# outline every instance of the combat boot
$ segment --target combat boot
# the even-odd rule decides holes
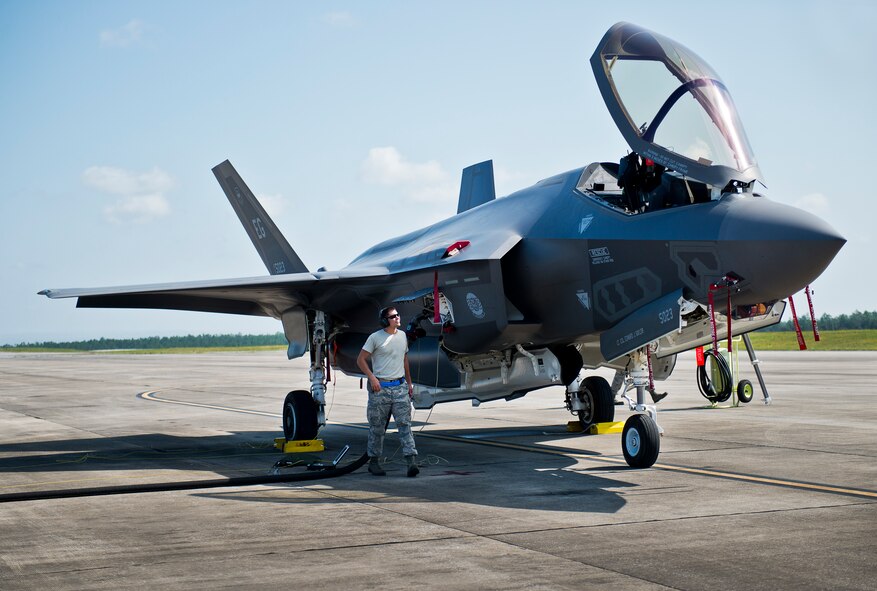
[[[405,456],[407,463],[408,468],[407,471],[407,477],[415,477],[420,472],[416,459],[417,456],[413,455]]]
[[[648,391],[653,401],[656,405],[657,403],[668,395],[668,392],[658,393],[652,388],[647,388]]]
[[[379,461],[379,457],[371,457],[369,461],[368,470],[372,475],[379,476],[385,476],[386,472],[382,468]]]

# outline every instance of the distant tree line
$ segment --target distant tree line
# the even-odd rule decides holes
[[[829,314],[823,314],[816,319],[819,331],[877,329],[877,311],[865,312],[856,311],[850,314],[842,314],[837,316],[833,316]],[[762,330],[770,332],[783,331],[794,331],[793,319],[790,319]],[[804,331],[809,330],[811,326],[811,320],[809,316],[799,316],[799,323]]]
[[[287,344],[283,334],[279,332],[272,334],[256,335],[234,334],[211,335],[207,334],[166,337],[152,337],[121,339],[112,339],[102,338],[83,341],[22,343],[17,345],[0,346],[0,349],[22,349],[29,348],[79,350],[84,351],[123,349],[207,348],[220,347],[242,347],[279,346]],[[835,316],[824,314],[818,318],[819,331],[877,329],[877,311],[856,312]],[[763,329],[769,332],[794,331],[793,321],[791,319]],[[811,325],[810,316],[801,316],[799,320],[803,331],[809,330]]]
[[[71,342],[49,342],[27,343],[1,347],[5,349],[30,348],[80,350],[84,351],[126,349],[202,348],[221,347],[244,347],[286,345],[283,333],[278,332],[274,334],[258,335],[231,334],[211,335],[206,334],[168,337],[152,337],[121,339],[110,339],[104,338]]]

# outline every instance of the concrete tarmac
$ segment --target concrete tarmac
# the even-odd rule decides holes
[[[657,387],[671,394],[659,404],[659,422],[665,430],[658,465],[641,471],[625,466],[619,435],[567,434],[562,388],[550,388],[511,402],[453,403],[415,412],[415,433],[423,469],[417,478],[406,478],[397,438],[391,427],[386,446],[388,477],[373,477],[363,469],[347,476],[310,482],[0,503],[0,590],[65,589],[415,589],[873,589],[877,573],[877,353],[760,353],[773,404],[763,405],[758,384],[752,404],[710,410],[696,388],[693,354],[682,355],[671,378]],[[344,463],[365,453],[365,393],[358,380],[339,375],[328,389],[328,425],[321,433],[326,452],[285,457],[270,445],[281,433],[279,413],[286,391],[308,387],[306,365],[279,352],[182,355],[79,354],[0,354],[0,494],[192,480],[267,474],[278,460],[330,459],[346,443],[352,448]],[[742,356],[741,373],[756,383],[746,356]],[[616,420],[625,420],[630,411],[616,406]],[[305,472],[293,466],[282,473]]]

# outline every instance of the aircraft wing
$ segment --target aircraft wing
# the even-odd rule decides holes
[[[389,276],[385,267],[361,267],[331,272],[300,273],[243,278],[97,288],[51,289],[44,290],[39,293],[53,299],[77,297],[78,308],[136,308],[199,311],[276,317],[281,318],[284,311],[294,307],[308,305],[314,296],[314,286],[319,282],[323,292],[331,288],[343,287],[348,284],[382,280]]]
[[[375,323],[375,312],[390,301],[432,286],[437,277],[443,294],[457,302],[479,297],[484,307],[459,317],[456,324],[460,331],[447,337],[461,351],[475,350],[501,333],[507,322],[507,314],[502,285],[500,259],[522,238],[506,232],[487,232],[473,245],[447,258],[447,237],[443,235],[429,239],[422,236],[417,240],[419,255],[407,256],[407,247],[413,246],[410,238],[405,238],[402,244],[387,244],[381,254],[384,260],[352,265],[341,270],[283,274],[255,277],[97,288],[48,289],[39,293],[53,299],[77,297],[77,308],[130,308],[184,310],[274,317],[280,320],[289,345],[289,358],[299,357],[308,349],[306,309],[319,309],[332,315],[340,324],[361,332],[372,329]]]
[[[471,208],[480,203],[493,200],[492,167],[490,162],[470,167],[491,182],[468,183],[473,185],[466,214],[384,242],[369,249],[345,268],[335,271],[309,271],[229,162],[225,161],[213,170],[271,275],[266,276],[113,287],[44,290],[39,293],[53,299],[76,298],[78,308],[125,308],[181,310],[274,317],[282,321],[285,336],[290,344],[289,357],[298,357],[308,349],[307,309],[320,310],[332,315],[339,325],[349,330],[367,331],[373,329],[375,311],[395,299],[433,287],[439,281],[446,297],[467,303],[477,311],[463,317],[457,322],[461,334],[449,339],[462,351],[476,349],[500,333],[507,320],[499,260],[521,240],[521,234],[514,229],[495,227],[493,213]]]

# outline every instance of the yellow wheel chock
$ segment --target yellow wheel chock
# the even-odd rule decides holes
[[[274,447],[280,450],[284,453],[296,453],[319,452],[326,450],[323,440],[319,439],[305,440],[299,440],[289,441],[284,438],[274,438]]]
[[[624,422],[618,421],[613,422],[608,422],[598,423],[591,425],[588,432],[593,435],[613,433],[621,433],[623,430]],[[567,432],[584,432],[581,422],[576,420],[567,422]]]

